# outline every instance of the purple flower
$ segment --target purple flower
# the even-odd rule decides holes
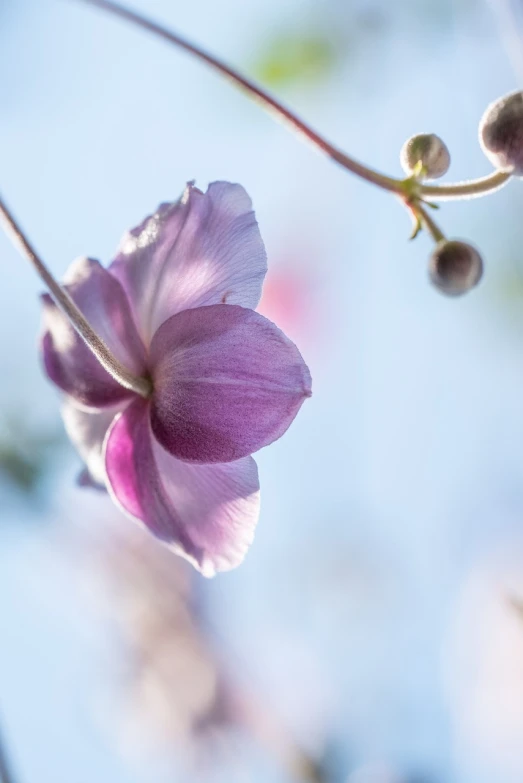
[[[44,295],[43,359],[48,376],[67,396],[63,412],[66,429],[85,461],[91,482],[106,487],[118,505],[208,576],[240,564],[252,540],[259,511],[259,486],[256,463],[250,455],[284,434],[311,388],[310,373],[295,345],[273,324],[255,311],[266,270],[266,254],[249,198],[241,186],[217,181],[204,193],[189,184],[180,202],[163,206],[123,238],[118,254],[107,270],[92,259],[80,259],[71,266],[65,282],[71,297],[117,359],[136,376],[151,379],[153,390],[148,400],[121,386],[105,371],[48,295]]]

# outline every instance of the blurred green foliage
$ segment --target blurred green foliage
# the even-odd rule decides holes
[[[263,82],[271,87],[283,87],[297,83],[316,84],[328,77],[337,67],[343,65],[349,57],[357,57],[366,46],[387,35],[393,35],[398,24],[412,28],[412,35],[421,36],[425,40],[436,38],[449,32],[459,16],[474,9],[473,0],[440,0],[434,3],[428,0],[398,0],[393,4],[385,0],[376,0],[369,4],[362,0],[324,0],[318,13],[318,4],[312,3],[306,5],[300,18],[282,26],[262,41],[250,70]]]
[[[3,422],[0,428],[0,478],[6,483],[26,495],[31,495],[35,493],[45,475],[53,465],[55,456],[65,442],[62,433],[57,431],[48,431],[44,432],[32,430],[18,417],[10,417]]]
[[[254,70],[257,76],[265,83],[272,86],[279,86],[299,80],[312,81],[318,80],[326,76],[331,71],[339,56],[338,47],[332,37],[325,34],[310,31],[302,34],[291,32],[281,32],[269,40],[266,44],[254,66]]]

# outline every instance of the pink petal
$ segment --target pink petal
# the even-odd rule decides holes
[[[91,411],[82,410],[70,399],[66,399],[62,409],[62,415],[67,434],[86,465],[86,473],[81,473],[81,486],[92,485],[105,486],[105,461],[102,448],[106,434],[116,415],[121,412],[122,407]]]
[[[158,211],[123,239],[119,253],[109,270],[120,280],[131,302],[142,339],[148,345],[159,326],[174,314],[185,309],[221,303],[237,304],[254,308],[260,299],[262,284],[267,269],[266,254],[249,197],[241,186],[224,182],[211,183],[205,194],[189,183],[180,202],[170,205],[162,205]]]
[[[145,367],[145,351],[134,325],[127,297],[118,281],[95,260],[83,258],[73,263],[66,278],[66,288],[92,327],[126,368],[136,375],[142,375]],[[46,294],[42,297],[44,304],[44,331],[42,343],[44,365],[49,378],[65,392],[83,405],[96,408],[110,406],[130,397],[131,393],[119,385],[103,368],[50,297]]]
[[[125,512],[144,523],[156,536],[170,545],[173,550],[187,559],[206,576],[212,576],[216,571],[232,569],[242,561],[253,537],[259,511],[259,488],[256,464],[251,457],[223,465],[204,466],[185,464],[170,456],[155,440],[150,427],[148,403],[138,399],[118,416],[108,434],[105,447],[105,456],[108,485],[112,495]]]
[[[151,372],[154,388],[151,406],[151,421],[154,435],[169,453],[184,461],[205,463],[228,462],[249,455],[280,437],[292,422],[305,398],[311,394],[310,374],[296,346],[272,323],[254,311],[231,305],[216,305],[184,311],[169,319],[155,334],[150,349]]]

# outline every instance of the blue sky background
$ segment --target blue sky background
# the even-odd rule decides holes
[[[74,257],[85,254],[109,261],[123,232],[164,201],[177,198],[189,178],[203,188],[217,178],[241,182],[252,197],[273,270],[288,270],[308,288],[306,327],[297,323],[294,336],[312,369],[315,392],[284,439],[258,455],[264,506],[254,546],[240,569],[199,586],[232,658],[295,739],[314,753],[332,736],[343,750],[347,775],[368,764],[384,764],[393,772],[382,780],[433,783],[516,783],[523,778],[523,622],[507,597],[523,595],[523,386],[522,187],[517,180],[489,199],[444,206],[438,217],[447,235],[471,239],[485,255],[486,271],[481,287],[460,301],[442,298],[427,284],[428,237],[409,244],[410,221],[395,199],[355,179],[308,148],[200,64],[132,28],[70,0],[3,0],[0,4],[0,188],[49,266],[60,277]],[[481,176],[490,170],[477,142],[477,123],[488,102],[519,86],[492,4],[441,1],[436,14],[426,2],[375,3],[308,0],[194,0],[190,3],[151,0],[135,5],[248,71],[270,37],[305,24],[343,32],[346,48],[319,80],[281,85],[281,96],[315,127],[356,157],[397,175],[402,142],[416,131],[435,131],[445,139],[452,153],[452,180]],[[29,502],[6,484],[0,490],[0,713],[20,783],[85,783],[94,779],[119,783],[193,779],[190,773],[119,751],[105,690],[119,649],[114,630],[85,586],[77,556],[85,531],[124,530],[128,522],[109,509],[109,500],[75,489],[76,456],[64,451],[37,499]],[[0,340],[2,413],[37,431],[59,427],[59,399],[42,375],[37,350],[40,282],[1,235]],[[215,780],[280,782],[290,779],[252,743],[242,739],[233,763],[215,771]],[[355,24],[362,14],[382,21],[368,34]],[[378,781],[362,772],[361,783]]]

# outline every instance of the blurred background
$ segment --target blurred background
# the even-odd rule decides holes
[[[516,181],[488,199],[444,205],[437,217],[448,236],[469,239],[483,252],[487,268],[481,286],[460,301],[443,298],[427,282],[428,237],[409,243],[410,221],[399,203],[321,158],[203,66],[151,37],[73,0],[0,0],[0,188],[36,246],[58,277],[78,254],[110,260],[121,235],[194,178],[201,188],[217,178],[243,183],[253,200],[271,265],[260,308],[296,341],[312,370],[314,393],[283,440],[257,455],[262,485],[262,513],[254,545],[240,569],[207,581],[120,515],[105,495],[75,486],[81,463],[62,433],[59,397],[43,376],[37,349],[41,286],[29,266],[0,235],[0,723],[16,783],[184,783],[196,780],[229,783],[522,783],[523,773],[523,187]],[[168,24],[263,82],[316,128],[357,158],[399,176],[398,149],[414,132],[437,132],[452,150],[452,180],[485,175],[490,168],[477,143],[477,123],[489,101],[523,85],[523,4],[515,0],[308,0],[135,0],[134,7]]]

